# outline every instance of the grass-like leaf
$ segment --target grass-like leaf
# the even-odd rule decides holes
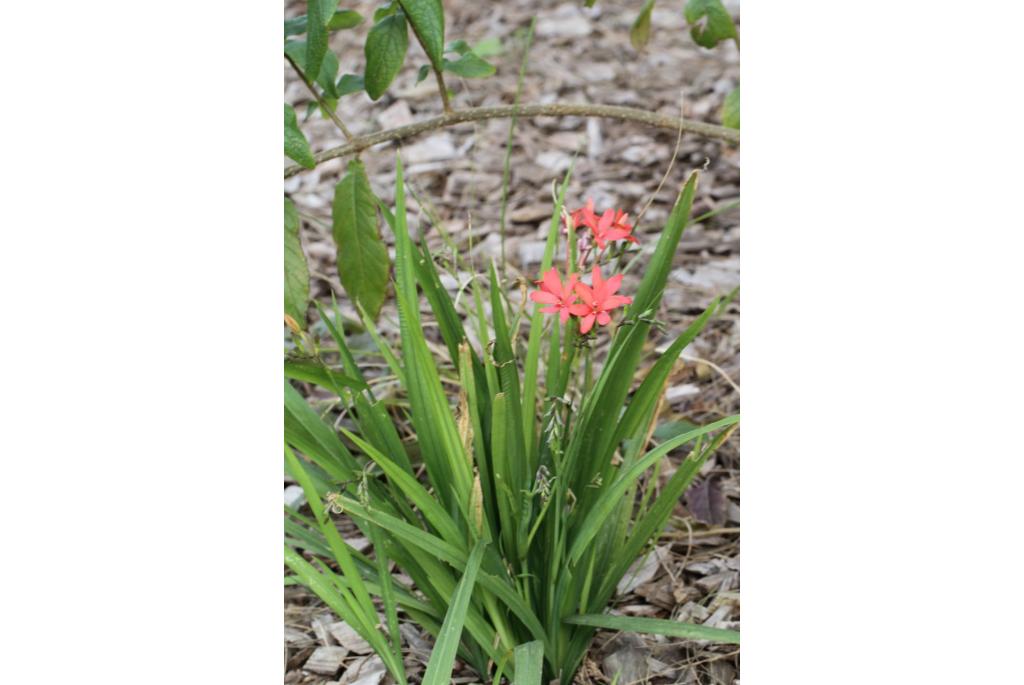
[[[662,635],[695,640],[704,640],[732,644],[740,644],[740,634],[736,631],[709,627],[670,620],[627,616],[617,616],[601,614],[567,616],[565,622],[574,625],[582,625],[620,631]]]
[[[514,651],[515,673],[514,685],[540,685],[542,681],[543,661],[543,644],[538,641],[532,641],[517,646]]]
[[[470,599],[483,556],[485,543],[481,541],[476,544],[471,552],[461,579],[453,597],[436,642],[423,679],[423,685],[447,685],[450,681],[455,655],[459,644]]]

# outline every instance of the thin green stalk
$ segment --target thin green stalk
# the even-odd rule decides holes
[[[535,15],[531,20],[525,40],[518,78],[516,92],[513,104],[515,111],[511,117],[507,139],[502,181],[502,197],[500,217],[501,254],[502,276],[506,275],[507,270],[506,247],[506,217],[508,202],[508,192],[510,176],[510,166],[514,134],[518,119],[518,109],[523,88],[525,74],[536,21]]]

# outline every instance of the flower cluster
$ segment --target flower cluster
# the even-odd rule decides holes
[[[607,247],[607,243],[618,240],[625,240],[635,243],[639,242],[632,234],[633,226],[628,223],[628,215],[620,210],[607,209],[599,218],[595,213],[592,199],[588,199],[585,206],[571,213],[570,217],[576,229],[587,227],[591,229],[595,241],[599,249],[603,250]]]
[[[592,264],[590,285],[582,282],[578,273],[570,271],[564,282],[557,268],[553,267],[543,274],[541,280],[537,281],[540,289],[530,293],[529,298],[537,303],[549,305],[539,311],[543,313],[558,314],[563,325],[572,316],[580,318],[580,333],[587,334],[597,324],[603,326],[611,323],[610,311],[633,302],[631,297],[615,294],[621,285],[623,274],[617,274],[606,280],[602,276],[599,262],[609,243],[622,240],[637,243],[637,239],[632,235],[633,226],[628,223],[628,215],[620,210],[607,210],[599,216],[595,212],[592,200],[588,199],[585,206],[570,213],[567,222],[571,221],[574,229],[588,227],[599,250]],[[579,268],[583,268],[591,249],[581,255]]]

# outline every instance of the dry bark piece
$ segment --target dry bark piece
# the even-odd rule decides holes
[[[330,624],[328,628],[330,634],[337,643],[348,651],[357,654],[367,654],[373,651],[369,643],[361,637],[358,634],[350,625],[343,621],[338,621]]]
[[[329,613],[322,613],[314,617],[311,624],[313,631],[321,645],[328,646],[337,644],[330,634],[329,629],[330,624],[334,621],[333,615]]]
[[[338,685],[379,685],[386,672],[386,667],[378,655],[356,658],[349,664],[344,673],[338,681]]]
[[[697,520],[703,523],[713,525],[723,525],[727,520],[726,501],[718,479],[714,478],[707,478],[699,481],[691,486],[687,491],[685,496],[688,508]]]
[[[289,626],[285,626],[284,635],[285,642],[298,648],[313,646],[316,641],[305,632]]]
[[[310,657],[305,663],[303,668],[308,671],[323,675],[334,676],[340,669],[347,653],[346,649],[336,646],[320,646],[315,649]]]
[[[602,662],[602,669],[605,677],[612,681],[618,673],[618,683],[631,683],[640,682],[646,679],[648,671],[648,665],[647,661],[650,656],[650,650],[641,638],[635,635],[623,633],[618,636],[606,645],[605,649],[607,653]]]
[[[617,586],[617,594],[622,595],[632,592],[642,585],[648,583],[658,575],[662,565],[671,559],[671,553],[668,545],[657,547],[649,554],[637,560],[630,568]]]

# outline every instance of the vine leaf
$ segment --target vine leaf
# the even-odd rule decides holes
[[[740,129],[740,88],[738,87],[727,95],[724,101],[722,111],[722,122],[723,126],[736,129]]]
[[[328,50],[323,56],[319,72],[313,80],[321,87],[325,98],[336,100],[339,96],[335,82],[340,65],[335,53]],[[298,65],[305,64],[308,47],[306,41],[298,40],[289,40],[284,43],[284,52]],[[309,77],[308,71],[303,74]]]
[[[303,252],[299,235],[300,222],[296,208],[290,199],[285,198],[284,205],[284,311],[301,325],[305,324],[310,287],[308,266]]]
[[[631,28],[630,33],[630,39],[633,46],[636,50],[640,50],[648,43],[650,38],[651,20],[652,11],[656,0],[646,0]]]
[[[327,29],[332,30],[349,29],[357,26],[362,23],[363,17],[359,12],[352,10],[341,10],[334,13],[327,23]]]
[[[695,42],[705,48],[713,48],[722,40],[731,39],[738,40],[738,36],[731,16],[720,0],[688,0],[685,10],[685,18],[691,26],[691,35]]]
[[[353,28],[363,22],[363,18],[360,13],[353,10],[340,10],[333,13],[327,21],[327,27],[328,31],[332,31]],[[301,15],[284,21],[284,38],[294,35],[300,35],[306,33],[307,29],[308,19],[307,15]]]
[[[336,2],[332,3],[328,0],[308,0],[307,7],[307,44],[304,67],[306,75],[318,75],[328,46],[328,30],[326,25],[333,12],[332,4],[336,6]]]
[[[483,59],[463,40],[455,40],[447,46],[447,52],[452,52],[461,56],[458,60],[443,59],[443,69],[465,78],[480,78],[493,75],[496,71],[495,67]]]
[[[284,151],[286,156],[308,169],[312,169],[316,163],[311,149],[305,137],[298,126],[296,113],[290,105],[284,104],[284,111],[285,126],[284,131]]]
[[[371,28],[368,34],[364,49],[366,59],[365,78],[366,91],[373,100],[377,100],[385,92],[404,62],[408,46],[408,36],[406,20],[402,14],[396,13],[384,17]]]
[[[337,84],[337,90],[339,97],[356,92],[362,91],[366,88],[363,75],[349,74],[344,74],[339,80]]]
[[[336,185],[332,209],[333,235],[337,250],[337,264],[341,283],[352,301],[362,306],[371,317],[376,318],[385,299],[389,269],[387,250],[379,234],[376,202],[364,168],[359,160],[350,160],[345,177]]]
[[[444,14],[441,0],[399,0],[402,8],[414,30],[433,66],[438,69],[442,68],[444,45]]]

